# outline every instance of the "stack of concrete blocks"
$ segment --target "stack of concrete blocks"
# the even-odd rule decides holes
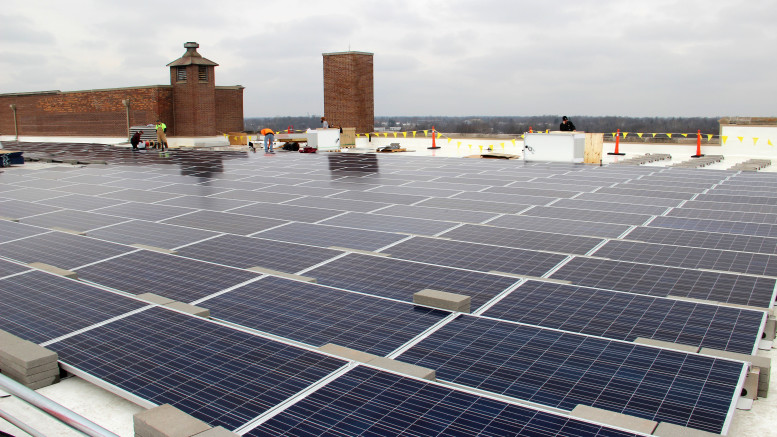
[[[60,372],[57,353],[46,349],[34,343],[22,339],[4,331],[0,331],[0,371],[6,376],[33,390],[39,389],[60,382]]]
[[[466,313],[470,313],[471,307],[471,297],[469,296],[430,289],[425,289],[418,292],[413,295],[413,302],[416,304],[452,311]]]
[[[135,437],[235,437],[238,435],[222,427],[212,427],[206,423],[187,414],[169,404],[165,404],[133,415]]]

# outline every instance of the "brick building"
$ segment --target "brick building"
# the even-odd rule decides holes
[[[198,43],[188,42],[184,44],[186,51],[182,57],[168,64],[171,85],[162,85],[64,92],[58,91],[0,94],[0,135],[39,136],[98,136],[121,137],[128,135],[128,126],[150,124],[160,119],[166,123],[168,135],[192,137],[218,135],[223,133],[243,130],[243,86],[215,86],[215,67],[219,64],[202,57],[197,51]]]
[[[323,53],[324,87],[324,113],[331,125],[346,127],[355,127],[357,133],[368,133],[374,130],[373,54],[369,53],[348,51],[350,52]]]

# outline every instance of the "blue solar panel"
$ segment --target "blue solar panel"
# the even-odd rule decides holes
[[[632,341],[640,337],[752,355],[758,344],[760,328],[765,316],[764,312],[668,299],[561,284],[533,281],[526,281],[483,314],[485,316],[544,327],[620,340]]]
[[[258,273],[198,261],[176,256],[147,251],[140,251],[128,255],[111,259],[79,269],[78,276],[83,279],[132,294],[152,293],[183,302],[191,302],[257,277]]]
[[[57,352],[62,362],[155,404],[170,404],[211,425],[234,429],[309,386],[342,366],[345,362],[331,357],[256,336],[211,322],[199,317],[189,316],[155,307],[51,344],[46,347]]]
[[[497,437],[505,436],[632,437],[637,435],[526,407],[494,400],[426,382],[372,369],[364,366],[358,366],[244,435],[251,436],[308,435],[336,435],[363,436],[394,435],[428,437],[445,436],[472,436]]]
[[[136,249],[130,247],[86,237],[60,232],[50,232],[6,243],[0,245],[0,255],[25,263],[39,262],[65,269],[69,269],[130,252]]]
[[[139,301],[90,286],[78,281],[38,271],[31,272],[0,280],[0,329],[35,343],[41,343],[148,305]]]
[[[407,236],[393,233],[350,228],[346,227],[312,224],[290,223],[289,224],[255,234],[256,237],[324,247],[346,247],[352,249],[374,251],[408,237]]]
[[[436,378],[569,411],[581,404],[656,421],[663,421],[716,433],[722,431],[732,405],[739,396],[737,387],[746,364],[703,356],[596,338],[462,315],[399,356],[399,360],[436,370]]]
[[[393,257],[407,260],[487,272],[495,271],[539,277],[545,274],[565,259],[566,255],[481,244],[419,237],[415,237],[391,247],[385,251]]]
[[[357,254],[350,254],[305,273],[305,275],[316,278],[318,283],[345,289],[412,302],[414,293],[427,289],[432,289],[471,296],[472,311],[515,283],[519,279],[501,276],[418,263]]]
[[[322,286],[274,277],[268,277],[199,303],[209,309],[213,317],[316,346],[332,343],[383,356],[387,355],[449,314],[445,312],[334,289]]]

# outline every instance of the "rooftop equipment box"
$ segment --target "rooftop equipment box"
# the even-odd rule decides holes
[[[580,132],[551,132],[549,133],[529,133],[525,134],[524,143],[526,147],[530,147],[533,150],[524,149],[525,160],[533,161],[552,161],[563,162],[582,163],[584,159],[585,147],[585,133]]]

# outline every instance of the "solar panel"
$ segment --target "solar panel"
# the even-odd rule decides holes
[[[541,276],[566,259],[566,255],[483,244],[418,237],[414,237],[391,247],[387,251],[394,258],[486,272],[495,271],[532,276]]]
[[[664,199],[653,197],[645,197],[623,194],[601,193],[598,191],[593,193],[584,193],[575,198],[576,199],[630,204],[645,205],[665,207],[675,207],[684,201],[677,199]]]
[[[233,235],[224,235],[184,247],[178,250],[178,255],[240,268],[261,267],[293,273],[312,266],[344,253],[340,251],[264,239]]]
[[[346,199],[314,197],[310,196],[293,200],[285,203],[287,205],[302,206],[334,209],[343,211],[364,212],[368,212],[389,206],[389,204],[376,202],[352,200]]]
[[[723,194],[715,194],[714,191],[709,194],[700,194],[693,200],[706,201],[740,203],[764,205],[774,206],[777,205],[777,197],[765,196],[749,196],[742,194],[731,195]]]
[[[322,221],[321,224],[348,226],[352,228],[378,231],[393,232],[399,232],[423,235],[434,235],[449,229],[450,229],[458,224],[452,222],[433,220],[429,220],[390,216],[386,215],[349,212],[337,217],[327,220]]]
[[[447,197],[462,192],[461,190],[430,188],[424,188],[423,191],[424,196],[431,197]],[[408,189],[402,186],[380,186],[367,191],[370,193],[397,194],[403,195],[407,193]]]
[[[199,303],[210,310],[213,317],[318,347],[331,343],[382,356],[389,354],[448,315],[449,313],[403,303],[329,288],[318,285],[273,277],[267,277]]]
[[[187,183],[174,183],[151,189],[151,191],[156,192],[172,193],[184,195],[201,196],[208,196],[222,193],[230,189],[214,187],[206,184],[198,184],[194,181]],[[154,179],[157,181],[164,178]]]
[[[46,346],[59,354],[60,361],[155,404],[170,404],[211,425],[235,429],[326,376],[344,364],[341,360],[239,331],[196,317],[184,315],[155,307]]]
[[[254,216],[212,211],[197,211],[192,213],[165,220],[164,223],[214,231],[230,233],[242,235],[246,235],[261,231],[282,225],[288,222],[282,220],[266,219],[267,218],[260,219]]]
[[[250,205],[235,209],[230,212],[260,217],[314,223],[342,214],[342,211],[320,208],[315,208],[267,203],[257,203]]]
[[[257,277],[257,273],[212,264],[176,256],[147,251],[138,252],[105,261],[78,269],[79,278],[132,294],[152,293],[183,302],[191,302]]]
[[[252,202],[232,199],[225,199],[214,197],[208,197],[184,195],[175,198],[158,202],[159,205],[165,205],[183,207],[187,208],[200,209],[216,211],[225,211],[254,204]]]
[[[545,205],[558,199],[554,197],[540,196],[517,194],[510,194],[483,192],[464,192],[451,197],[451,199],[459,199],[483,201],[508,203],[512,203],[522,205]]]
[[[299,195],[278,193],[269,192],[256,190],[255,192],[250,189],[235,189],[210,196],[217,198],[242,200],[246,201],[257,202],[280,203],[299,198]]]
[[[480,191],[491,187],[493,185],[463,183],[441,182],[431,181],[426,181],[422,182],[418,181],[412,181],[405,184],[402,186],[414,189],[414,190],[430,188],[435,189],[450,189],[462,191]]]
[[[499,214],[473,211],[446,209],[419,206],[393,205],[374,212],[375,214],[388,215],[412,218],[431,219],[439,219],[443,218],[448,221],[453,221],[467,223],[479,223],[497,217]]]
[[[307,276],[315,278],[319,284],[361,292],[368,294],[412,302],[414,293],[428,288],[446,292],[471,296],[471,306],[473,311],[483,304],[515,283],[517,279],[513,278],[394,259],[356,254],[350,254],[304,273]]]
[[[68,185],[61,187],[55,188],[57,191],[69,193],[93,196],[121,190],[120,188],[112,187],[108,186],[94,185],[82,183]]]
[[[475,395],[434,384],[362,366],[357,366],[244,435],[252,437],[286,435],[408,435],[429,437],[458,435],[499,436],[557,436],[580,437],[589,436],[612,437],[636,437],[636,434],[616,430],[575,419]]]
[[[773,225],[777,224],[777,214],[767,214],[755,212],[722,211],[718,210],[675,208],[666,215],[668,216],[686,218],[694,218],[716,220],[769,224]]]
[[[37,201],[49,199],[62,196],[62,193],[54,190],[31,188],[18,187],[20,188],[3,192],[3,197],[10,199],[24,201]]]
[[[76,331],[147,305],[146,303],[105,291],[74,280],[38,271],[31,272],[0,280],[0,328],[33,343],[41,343]]]
[[[0,244],[0,255],[24,263],[40,262],[64,269],[71,269],[76,267],[133,251],[134,248],[82,236],[59,232],[45,233],[14,241]]]
[[[265,188],[265,191],[269,192],[299,195],[307,195],[324,197],[346,191],[346,188],[319,188],[295,186],[276,185]]]
[[[0,243],[3,243],[17,239],[24,238],[50,231],[46,229],[7,220],[0,220]]]
[[[115,224],[126,221],[126,218],[112,216],[91,212],[72,210],[60,210],[21,219],[23,223],[39,226],[55,228],[53,227],[63,228],[79,232],[83,232],[98,228]]]
[[[174,193],[166,193],[149,191],[137,189],[124,189],[124,190],[109,192],[99,196],[103,197],[128,201],[132,201],[148,203],[153,203],[179,197],[179,195]],[[151,187],[158,186],[156,182],[146,182]],[[157,183],[160,185],[163,183]]]
[[[662,215],[667,209],[666,207],[646,205],[631,204],[599,201],[571,199],[560,199],[552,204],[553,207],[571,208],[578,209],[603,211],[651,215]]]
[[[56,189],[59,187],[70,185],[68,182],[49,179],[26,179],[12,183],[19,187],[29,188],[50,189]]]
[[[628,230],[631,226],[615,224],[566,219],[558,219],[543,217],[535,217],[523,215],[505,215],[490,221],[486,224],[499,227],[540,231],[551,230],[557,233],[573,235],[587,236],[609,238],[616,238]]]
[[[732,405],[739,396],[737,386],[746,364],[703,356],[509,323],[461,315],[401,355],[399,360],[436,370],[436,378],[569,411],[581,404],[661,422],[667,422],[715,433],[722,431]]]
[[[684,203],[682,207],[685,209],[690,208],[710,210],[731,211],[735,211],[770,214],[777,214],[777,206],[763,205],[755,205],[740,203],[731,203],[708,201],[692,200]]]
[[[148,222],[137,220],[130,221],[88,232],[88,236],[113,242],[130,245],[135,244],[140,244],[167,249],[172,249],[218,235],[217,233],[165,224]]]
[[[777,237],[777,226],[769,224],[748,223],[703,219],[692,219],[672,217],[656,217],[647,226],[699,231],[725,233],[765,237]]]
[[[638,242],[610,240],[596,251],[593,256],[619,260],[678,267],[715,270],[758,275],[777,276],[777,258],[770,255],[741,252],[686,247]]]
[[[55,207],[72,209],[84,211],[88,211],[109,206],[120,204],[125,202],[119,200],[103,198],[78,194],[67,194],[63,193],[60,197],[39,201],[38,203]]]
[[[562,186],[568,189],[555,189],[555,184],[549,184],[533,182],[515,182],[509,186],[503,187],[493,187],[483,191],[486,193],[496,193],[542,197],[557,198],[569,198],[580,194],[581,190],[577,189],[573,189],[573,186]],[[550,188],[545,188],[547,186]]]
[[[383,193],[371,191],[349,191],[337,194],[331,198],[342,199],[357,200],[377,202],[388,204],[396,204],[409,205],[428,199],[428,197],[422,195],[402,194],[397,194]],[[407,193],[413,190],[405,190],[406,194]]]
[[[496,227],[492,226],[463,225],[440,235],[442,237],[455,240],[517,248],[576,254],[585,254],[598,245],[604,240],[598,238],[582,237],[545,232],[539,232]],[[388,252],[394,253],[393,247]]]
[[[448,198],[434,198],[417,203],[416,206],[433,207],[437,208],[452,209],[475,211],[496,213],[513,214],[520,212],[530,206],[529,204],[520,204],[497,202]]]
[[[543,327],[619,340],[632,341],[641,337],[682,344],[746,354],[753,354],[758,345],[760,328],[765,312],[668,299],[561,284],[533,281],[526,281],[485,312],[485,316]]]
[[[60,208],[29,202],[14,200],[10,200],[4,201],[0,204],[2,208],[0,215],[4,217],[16,220],[37,215],[61,210]]]
[[[631,225],[641,225],[653,216],[643,214],[621,213],[558,207],[552,206],[547,207],[541,206],[536,206],[533,208],[525,211],[520,214],[525,215],[539,217],[568,219],[573,218],[577,220],[582,220],[596,222]]]
[[[98,213],[128,218],[151,221],[158,221],[195,211],[194,209],[155,204],[151,204],[138,202],[126,202],[119,205],[102,208],[94,211]]]
[[[683,297],[766,308],[772,307],[772,295],[776,283],[774,279],[733,274],[712,272],[670,267],[580,257],[576,257],[552,274],[550,278],[570,281],[576,285],[664,297],[668,296]]]
[[[289,224],[255,234],[257,237],[323,247],[344,247],[352,249],[373,251],[406,238],[407,236],[384,232],[355,229],[343,227],[313,224],[289,223]]]
[[[1,259],[0,260],[0,278],[7,277],[5,276],[13,275],[29,270],[29,268],[20,264]]]
[[[650,227],[636,227],[633,231],[629,232],[624,238],[628,240],[633,240],[656,243],[724,250],[729,250],[777,255],[777,238],[758,237],[741,235],[695,231]]]

